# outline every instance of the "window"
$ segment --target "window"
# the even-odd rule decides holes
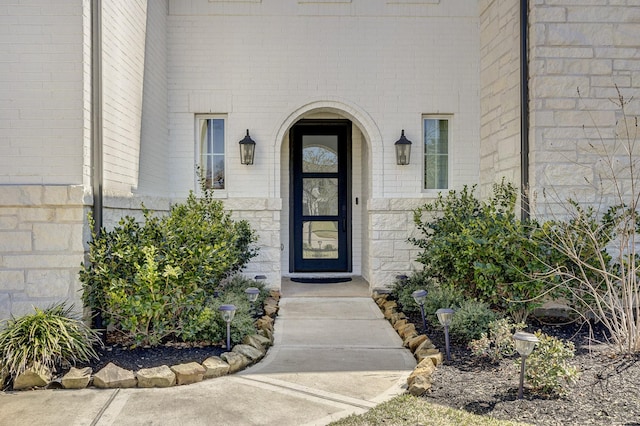
[[[425,117],[423,120],[424,134],[424,189],[448,189],[448,182],[449,166],[448,161],[449,157],[448,153],[449,147],[449,118],[443,117]]]
[[[225,189],[225,119],[218,117],[198,117],[199,138],[200,168],[203,177],[207,188],[216,189]]]

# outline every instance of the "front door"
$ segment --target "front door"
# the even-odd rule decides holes
[[[291,211],[290,272],[347,272],[351,270],[351,243],[350,162],[351,123],[347,121],[301,120],[291,129],[290,136],[291,145]]]

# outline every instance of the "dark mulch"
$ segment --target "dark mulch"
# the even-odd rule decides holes
[[[202,363],[207,358],[213,356],[218,356],[227,350],[219,346],[188,347],[162,346],[147,348],[140,347],[132,349],[129,349],[120,345],[108,345],[99,350],[100,359],[77,365],[81,367],[90,366],[95,373],[111,362],[120,367],[129,370],[136,371],[143,368],[157,367],[163,365],[171,366],[183,363],[194,362]]]
[[[431,392],[424,397],[427,401],[500,419],[520,421],[540,425],[640,425],[640,355],[626,356],[615,355],[609,347],[599,343],[605,340],[604,330],[596,326],[592,327],[593,333],[591,339],[588,325],[581,326],[558,319],[548,319],[542,320],[529,320],[529,331],[541,330],[547,334],[575,343],[576,355],[571,364],[579,369],[580,375],[566,396],[548,396],[538,395],[525,388],[523,400],[517,400],[519,381],[519,363],[510,358],[496,365],[476,357],[463,345],[453,342],[451,348],[452,359],[439,367],[433,375],[433,386]],[[428,334],[436,346],[444,351],[445,344],[442,331],[430,330]]]

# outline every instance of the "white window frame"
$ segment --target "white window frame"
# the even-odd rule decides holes
[[[207,154],[202,153],[204,132],[207,130],[203,126],[203,122],[214,119],[223,121],[223,130],[224,134],[223,139],[223,148],[224,150],[222,154],[210,154],[213,156],[219,155],[223,156],[223,188],[212,188],[216,197],[222,197],[226,196],[228,189],[228,169],[227,165],[228,149],[227,139],[228,129],[228,117],[224,114],[197,114],[195,117],[195,143],[196,147],[195,151],[196,155],[195,162],[201,172],[205,174],[203,156]],[[195,178],[195,183],[198,193],[200,189],[200,177],[196,169]]]
[[[422,173],[421,181],[422,192],[431,193],[446,191],[451,188],[452,166],[452,143],[453,139],[452,135],[453,121],[453,114],[423,114],[421,122],[421,131],[422,135],[421,144],[421,153]],[[448,124],[447,156],[447,184],[445,188],[426,188],[426,170],[426,137],[425,130],[426,120],[446,120]]]

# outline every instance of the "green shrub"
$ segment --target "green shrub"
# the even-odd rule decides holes
[[[464,342],[468,342],[481,337],[482,333],[487,331],[491,322],[496,320],[498,315],[493,311],[489,307],[486,303],[474,300],[465,300],[456,311],[453,317],[450,327],[450,331],[452,338]]]
[[[505,357],[509,357],[516,354],[513,336],[515,332],[524,330],[527,326],[523,323],[518,323],[514,324],[509,318],[502,318],[491,322],[488,326],[488,332],[483,332],[479,339],[473,340],[469,343],[469,347],[474,355],[488,358],[493,362],[497,362]]]
[[[402,311],[406,314],[416,313],[420,313],[420,307],[416,303],[412,296],[412,293],[417,290],[424,289],[429,293],[433,287],[433,280],[423,272],[417,272],[409,276],[405,280],[397,278],[391,290],[391,297],[398,301]]]
[[[210,320],[218,314],[214,295],[222,292],[221,285],[258,253],[252,245],[256,238],[247,221],[233,221],[229,213],[224,211],[221,201],[213,199],[213,190],[202,188],[202,197],[198,199],[192,191],[184,203],[173,205],[167,216],[157,217],[143,207],[144,220],[141,224],[131,217],[124,217],[112,231],[102,230],[99,236],[95,234],[90,244],[89,259],[80,271],[84,303],[93,310],[101,312],[105,325],[122,334],[135,345],[156,345],[169,337],[187,341],[202,340],[217,340],[220,331]]]
[[[436,315],[436,311],[441,308],[449,308],[457,310],[463,302],[464,299],[461,292],[449,286],[434,286],[427,294],[424,306],[426,319],[432,326],[436,327],[440,325],[439,321]]]
[[[536,391],[546,395],[562,395],[568,393],[568,385],[577,379],[578,375],[578,369],[568,364],[574,356],[574,345],[570,342],[565,343],[556,338],[537,331],[535,334],[539,341],[531,354],[527,358],[525,368],[525,377],[527,381],[533,388]],[[520,365],[520,360],[515,361]]]
[[[532,239],[530,235],[540,231],[537,222],[522,222],[516,218],[514,210],[517,193],[514,186],[504,182],[494,185],[492,197],[486,201],[480,201],[474,195],[475,187],[464,187],[460,192],[450,191],[447,196],[440,195],[435,201],[415,210],[414,221],[422,236],[418,238],[409,238],[411,242],[423,250],[416,259],[425,265],[425,272],[444,286],[453,286],[462,291],[466,298],[481,300],[523,322],[529,312],[542,304],[540,297],[546,287],[544,280],[534,278],[537,272],[547,270],[545,260],[552,252],[538,239]]]
[[[220,290],[226,293],[230,292],[239,295],[245,294],[246,296],[245,290],[250,287],[258,288],[260,292],[257,299],[254,303],[255,306],[262,306],[269,293],[263,283],[250,279],[239,274],[237,274],[222,282]]]
[[[35,307],[35,313],[8,320],[3,326],[0,332],[0,364],[4,373],[14,378],[30,367],[38,368],[38,366],[46,367],[53,371],[58,367],[65,367],[77,361],[88,361],[92,358],[99,358],[93,347],[100,342],[99,335],[88,327],[81,321],[71,316],[71,310],[64,302],[42,310]]]
[[[215,300],[214,308],[217,310],[221,304],[233,304],[236,308],[235,315],[230,325],[230,333],[232,345],[240,343],[246,335],[255,333],[254,319],[251,314],[250,305],[244,293],[226,292]],[[221,334],[218,340],[226,340],[226,324],[219,314],[216,318]]]

